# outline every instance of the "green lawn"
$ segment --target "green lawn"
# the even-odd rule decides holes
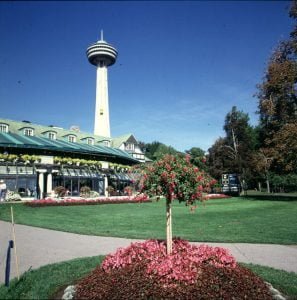
[[[22,275],[19,282],[15,279],[11,281],[9,288],[8,288],[3,285],[0,286],[0,299],[53,299],[53,296],[63,296],[56,291],[62,291],[69,285],[74,284],[80,278],[87,274],[99,264],[100,264],[103,258],[102,256],[100,257],[94,257],[82,258],[44,266],[36,270],[30,271]],[[244,264],[245,267],[249,268],[265,280],[269,282],[284,294],[291,297],[297,297],[297,274],[260,266],[258,265]]]
[[[2,284],[0,287],[0,299],[52,299],[52,296],[60,290],[64,290],[69,285],[75,284],[78,279],[90,273],[96,266],[100,264],[104,257],[100,256],[98,257],[91,257],[76,259],[60,263],[52,264],[44,266],[36,270],[32,270],[25,273],[21,276],[20,281],[13,279],[10,283],[9,288]],[[63,297],[60,294],[60,299]]]
[[[296,230],[297,226],[297,201],[262,200],[238,198],[210,200],[206,202],[205,206],[200,205],[193,214],[183,203],[173,203],[173,235],[192,241],[226,242],[266,243],[289,244],[297,244]],[[13,204],[16,223],[77,233],[92,235],[124,237],[145,239],[152,238],[165,238],[165,204],[163,199],[158,202],[138,204],[123,204],[80,206],[54,207],[33,208],[18,204]],[[1,204],[0,209],[0,220],[10,220],[10,204]]]

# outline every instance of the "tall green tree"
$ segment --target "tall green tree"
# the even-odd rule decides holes
[[[227,165],[229,165],[226,152],[226,138],[219,137],[215,142],[208,150],[207,161],[208,168],[210,175],[214,177],[215,179],[220,180],[222,174],[226,172],[227,170],[232,169]]]
[[[219,138],[209,150],[208,160],[209,170],[210,174],[217,179],[219,179],[223,173],[236,173],[240,175],[241,182],[243,180],[248,181],[251,173],[252,154],[257,144],[257,131],[249,123],[249,118],[248,114],[238,110],[236,106],[233,106],[230,112],[226,114],[224,128],[226,135],[224,138]]]

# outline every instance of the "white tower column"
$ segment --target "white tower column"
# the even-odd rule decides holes
[[[87,48],[87,55],[89,62],[97,67],[96,92],[95,120],[94,129],[94,134],[105,137],[110,137],[111,135],[110,131],[109,108],[108,87],[108,83],[107,68],[112,65],[116,62],[118,52],[115,48],[103,40],[103,31],[101,31],[101,39]]]
[[[107,137],[111,137],[110,129],[109,112],[108,89],[108,83],[107,66],[97,66],[97,70],[96,91],[96,98],[95,117],[94,134],[97,135]]]

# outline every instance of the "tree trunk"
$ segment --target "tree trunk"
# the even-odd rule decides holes
[[[258,188],[261,193],[262,191],[261,182],[258,182]]]
[[[266,180],[267,189],[267,193],[270,193],[270,185],[268,177]]]
[[[168,199],[166,199],[166,233],[167,251],[167,255],[170,255],[172,252],[172,216],[171,201]]]

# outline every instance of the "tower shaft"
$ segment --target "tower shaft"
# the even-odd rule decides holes
[[[95,117],[94,134],[99,136],[110,137],[111,135],[110,131],[109,110],[108,87],[108,79],[107,68],[104,64],[104,66],[97,66],[96,90],[96,98]]]
[[[89,62],[97,67],[96,86],[96,98],[95,113],[94,134],[105,137],[111,137],[110,129],[109,110],[108,87],[108,83],[107,68],[112,65],[116,62],[118,52],[114,47],[103,40],[103,31],[101,31],[101,39],[87,48],[87,55]]]

